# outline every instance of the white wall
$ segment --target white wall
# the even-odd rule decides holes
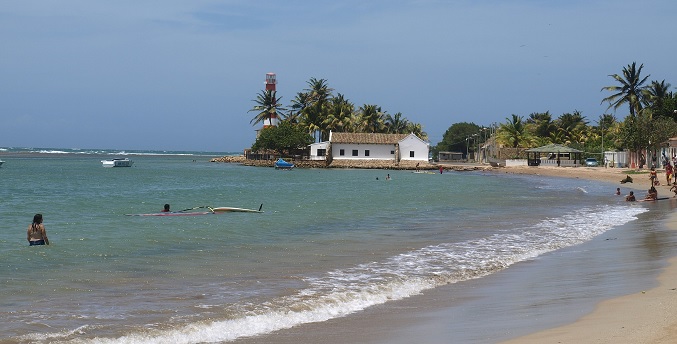
[[[332,155],[333,159],[365,160],[383,160],[388,159],[395,160],[395,145],[363,144],[344,144],[332,143]],[[358,152],[358,156],[353,156],[353,151],[355,148]],[[344,149],[345,153],[342,157],[340,154],[341,149]],[[369,150],[369,156],[365,156],[365,150]]]
[[[327,155],[323,156],[318,156],[317,152],[319,148],[320,149],[325,149],[325,151],[327,151],[329,146],[329,142],[321,142],[317,143],[314,143],[310,145],[310,160],[325,160]],[[328,152],[325,153],[328,154]]]
[[[526,159],[506,159],[505,161],[505,165],[506,167],[523,166],[528,166],[528,160]]]
[[[427,143],[421,140],[414,135],[410,135],[405,138],[399,142],[400,152],[400,160],[415,161],[428,161],[429,148]],[[414,157],[410,157],[412,150],[414,153]]]

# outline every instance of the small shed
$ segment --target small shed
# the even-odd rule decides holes
[[[580,166],[583,152],[579,150],[566,146],[558,144],[552,144],[526,150],[528,163],[529,166],[538,166],[542,165],[557,166],[568,166],[573,167]]]
[[[462,161],[464,160],[463,155],[465,155],[461,152],[456,152],[440,151],[438,154],[438,160],[441,161]]]

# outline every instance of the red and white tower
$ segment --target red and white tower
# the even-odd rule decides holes
[[[265,90],[267,91],[271,91],[276,92],[276,74],[274,73],[266,73],[265,86]],[[277,126],[278,122],[277,114],[273,114],[269,120],[266,120],[262,123],[264,123],[264,128],[270,126]],[[276,101],[276,97],[274,97],[272,101]]]

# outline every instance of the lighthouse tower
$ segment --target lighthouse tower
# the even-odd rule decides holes
[[[267,91],[271,91],[275,92],[276,90],[276,74],[274,73],[266,73],[265,86],[265,90]],[[272,114],[274,115],[268,120],[266,120],[262,123],[264,123],[264,128],[270,126],[277,126],[278,122],[278,119],[276,114]],[[275,98],[274,101],[276,100]]]

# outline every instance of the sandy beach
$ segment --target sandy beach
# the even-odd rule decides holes
[[[641,292],[605,301],[598,305],[593,312],[568,325],[547,330],[511,340],[504,343],[656,343],[675,343],[677,336],[677,256],[670,260],[669,265],[658,279],[658,286]],[[502,173],[515,173],[577,178],[614,182],[627,194],[630,189],[636,190],[637,197],[643,197],[650,184],[648,173],[632,175],[633,183],[620,184],[620,180],[624,178],[627,169],[577,168],[520,167],[501,169]],[[658,179],[662,183],[658,188],[659,197],[672,197],[673,193],[669,191],[670,187],[666,183],[664,173],[658,173]],[[672,229],[677,230],[677,215],[673,215],[666,225]],[[651,280],[647,285],[653,285]]]

